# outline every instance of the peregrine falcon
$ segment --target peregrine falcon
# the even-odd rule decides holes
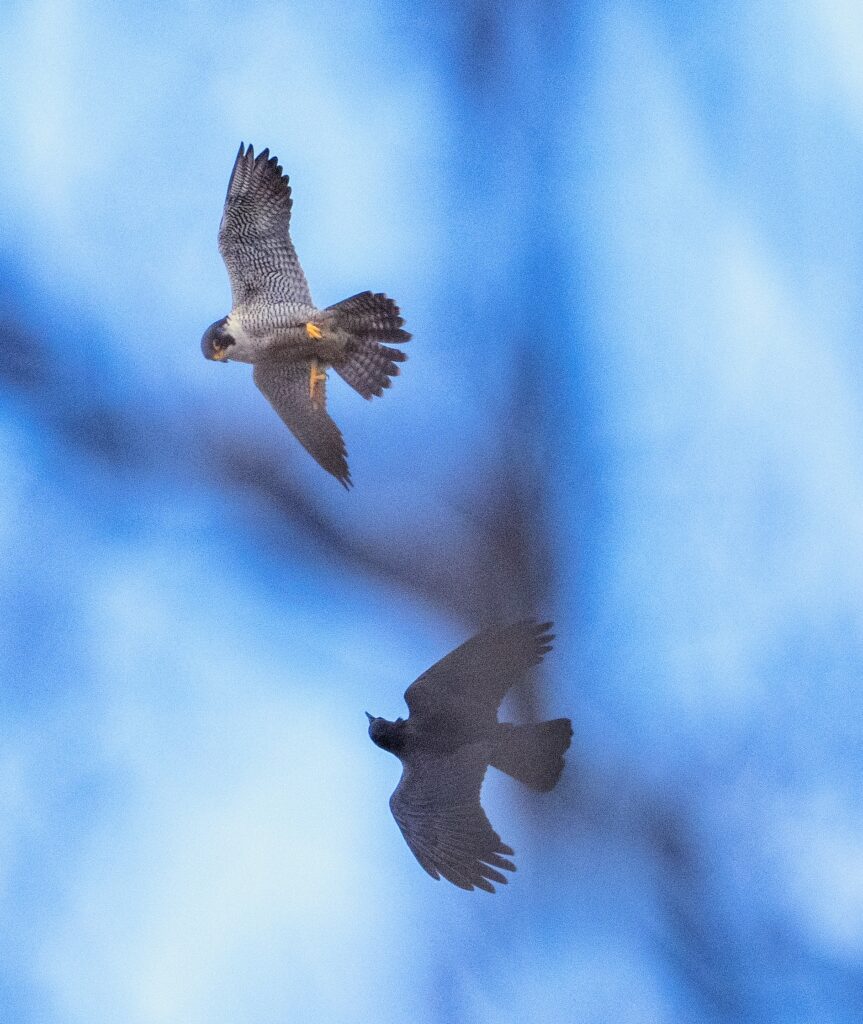
[[[405,360],[405,353],[382,344],[409,341],[398,306],[385,295],[365,291],[321,310],[315,306],[289,234],[292,199],[288,176],[267,148],[257,156],[241,143],[229,182],[218,238],[219,248],[230,277],[233,307],[228,315],[209,326],[200,343],[205,358],[218,361],[236,360],[254,364],[253,379],[286,425],[317,462],[347,488],[351,484],[345,445],[340,431],[326,411],[326,367],[330,366],[363,397],[379,396],[399,371],[397,364]]]
[[[404,772],[390,799],[390,809],[409,847],[425,871],[437,880],[441,876],[462,889],[495,892],[492,882],[507,883],[503,870],[514,871],[513,849],[501,842],[481,807],[480,790],[489,764],[537,791],[548,792],[556,785],[564,766],[563,756],[572,738],[571,720],[564,718],[523,726],[497,722],[497,710],[505,694],[552,648],[551,624],[531,620],[479,633],[446,656],[414,681],[404,694],[410,717],[393,722],[367,714],[371,741],[400,758]]]

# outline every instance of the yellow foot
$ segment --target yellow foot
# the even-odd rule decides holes
[[[317,340],[322,337],[322,331],[317,325],[311,322],[307,322],[305,326],[306,332],[310,339]]]
[[[312,359],[310,365],[309,394],[310,400],[315,401],[318,388],[318,384],[326,380],[326,373],[320,371],[317,359]]]

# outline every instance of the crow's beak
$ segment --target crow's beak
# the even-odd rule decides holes
[[[369,722],[371,722],[374,720],[374,716],[367,712],[365,712],[367,719],[368,717]]]

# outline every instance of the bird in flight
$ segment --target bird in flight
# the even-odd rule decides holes
[[[394,301],[382,294],[365,291],[321,310],[315,306],[289,234],[292,200],[289,179],[267,148],[257,156],[241,143],[230,178],[218,238],[220,252],[228,270],[232,293],[231,313],[209,326],[201,341],[204,357],[218,361],[235,360],[254,364],[253,379],[286,425],[315,460],[347,488],[351,485],[346,449],[340,430],[326,411],[326,368],[330,366],[363,397],[379,396],[389,386],[406,354],[382,343],[405,343],[412,336],[402,329],[404,322]]]
[[[501,842],[481,806],[480,791],[489,764],[539,792],[549,792],[558,782],[572,735],[571,720],[562,718],[524,726],[498,722],[497,711],[506,692],[524,678],[529,668],[539,663],[552,646],[551,624],[528,620],[506,627],[490,629],[471,638],[423,673],[404,693],[410,717],[391,721],[367,713],[371,741],[398,757],[404,771],[390,799],[390,809],[408,845],[421,866],[435,879],[442,877],[463,889],[495,892],[492,882],[507,883],[503,870],[515,871],[512,848]]]

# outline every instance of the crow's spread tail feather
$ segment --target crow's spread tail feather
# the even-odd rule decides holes
[[[554,788],[564,767],[563,755],[570,746],[572,731],[571,721],[565,717],[540,723],[524,725],[500,724],[497,742],[490,764],[538,792],[547,792]]]

